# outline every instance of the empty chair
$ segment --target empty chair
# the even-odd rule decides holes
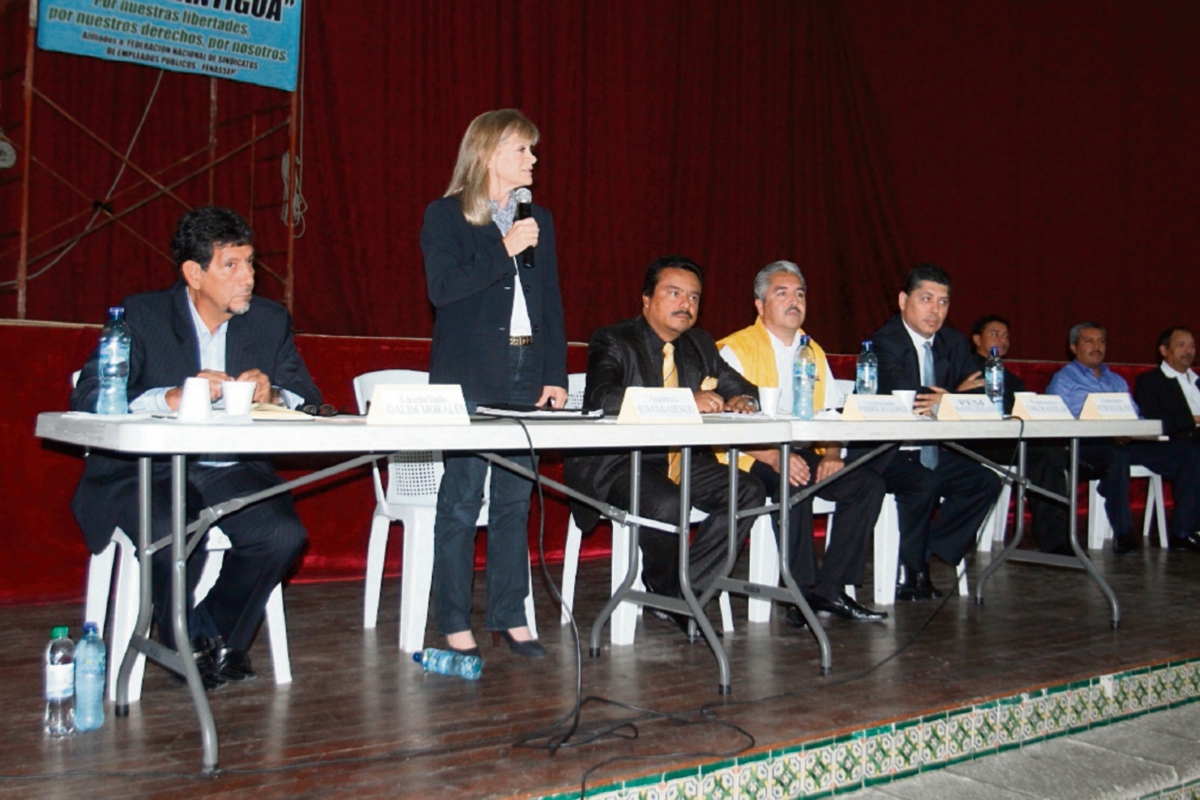
[[[441,453],[436,451],[391,454],[388,458],[387,482],[383,485],[377,463],[373,467],[373,482],[376,501],[369,538],[364,600],[364,628],[376,627],[386,551],[392,520],[404,524],[401,588],[399,645],[406,652],[417,652],[423,649],[433,571],[433,537],[438,490],[444,470]],[[428,384],[428,372],[409,370],[385,370],[363,374],[353,380],[359,413],[366,413],[366,407],[375,385]],[[537,637],[531,585],[526,601],[526,616],[532,637]],[[481,528],[487,524],[487,484],[478,523]]]

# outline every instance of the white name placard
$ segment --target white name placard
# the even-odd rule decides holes
[[[627,387],[620,412],[617,420],[618,424],[668,423],[701,424],[702,420],[695,402],[692,390],[685,387],[677,388]]]
[[[1012,417],[1027,420],[1073,420],[1074,416],[1066,405],[1062,398],[1056,395],[1018,395],[1015,400]]]
[[[1129,393],[1117,392],[1115,393],[1089,393],[1080,414],[1079,419],[1092,420],[1133,420],[1139,418],[1133,407]]]
[[[915,418],[908,405],[898,397],[891,395],[861,395],[851,394],[846,397],[845,405],[842,411],[842,419],[853,420],[911,421]]]
[[[943,394],[940,399],[937,412],[937,420],[1001,420],[1002,416],[994,404],[986,395],[968,394]]]
[[[461,387],[457,385],[377,385],[372,392],[370,407],[366,419],[367,424],[382,425],[469,425],[470,421]]]

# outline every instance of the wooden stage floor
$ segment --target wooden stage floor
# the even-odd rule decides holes
[[[275,686],[264,635],[251,651],[261,677],[210,695],[220,737],[220,775],[202,778],[197,730],[187,694],[158,668],[148,668],[143,697],[126,720],[109,717],[100,731],[57,742],[41,736],[41,655],[50,626],[67,622],[78,636],[82,603],[0,608],[3,719],[0,724],[0,797],[87,796],[389,796],[478,798],[550,795],[576,789],[589,769],[588,786],[776,748],[1040,687],[1053,686],[1149,664],[1194,657],[1200,650],[1200,556],[1152,548],[1130,556],[1098,555],[1098,562],[1122,602],[1122,629],[1112,631],[1102,593],[1081,572],[1007,564],[989,582],[985,606],[975,607],[967,597],[898,606],[885,624],[825,621],[833,647],[833,674],[819,677],[817,648],[810,635],[787,628],[778,609],[770,624],[748,625],[744,600],[733,600],[738,630],[725,638],[732,664],[732,695],[718,697],[715,663],[705,644],[689,645],[677,630],[647,613],[633,647],[605,648],[600,658],[582,661],[583,696],[604,698],[584,706],[585,729],[605,720],[643,717],[613,738],[547,753],[514,745],[570,712],[575,698],[575,655],[569,627],[560,627],[547,590],[538,590],[539,624],[549,658],[529,662],[487,645],[483,680],[473,683],[424,673],[396,647],[398,580],[386,581],[378,629],[361,629],[362,584],[292,585],[286,595],[294,683]],[[607,561],[582,565],[579,609],[588,626],[608,592]],[[935,582],[950,587],[950,569],[935,567]],[[970,569],[973,580],[987,561],[984,555]],[[634,711],[606,701],[654,711]]]

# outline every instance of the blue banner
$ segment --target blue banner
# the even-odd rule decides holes
[[[39,0],[38,45],[43,49],[141,64],[152,67],[231,79],[291,91],[296,88],[300,41],[301,0]]]

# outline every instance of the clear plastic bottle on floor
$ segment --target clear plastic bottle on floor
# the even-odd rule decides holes
[[[421,664],[426,672],[434,672],[439,674],[457,676],[469,680],[478,680],[481,676],[483,661],[479,656],[468,655],[432,648],[427,648],[421,652],[412,654],[414,662]]]
[[[50,642],[45,653],[45,690],[46,708],[44,720],[44,729],[47,734],[57,737],[68,736],[74,733],[74,643],[68,639],[68,626],[57,626],[52,629]]]
[[[106,649],[103,639],[99,636],[97,624],[92,621],[84,624],[84,635],[77,645],[75,655],[75,726],[77,731],[87,731],[99,729],[104,723],[104,699],[106,660]]]

